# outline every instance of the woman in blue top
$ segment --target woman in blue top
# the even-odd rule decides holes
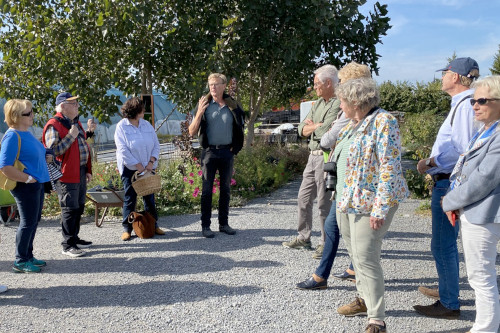
[[[137,199],[137,194],[132,186],[131,179],[135,172],[152,171],[157,167],[160,150],[159,142],[155,131],[152,125],[144,119],[145,108],[143,102],[138,98],[134,97],[126,101],[121,110],[124,118],[117,125],[114,137],[116,146],[117,166],[121,176],[125,191],[123,209],[123,219],[122,224],[124,229],[121,238],[124,242],[131,239],[132,226],[128,221],[129,214],[135,210]],[[154,193],[143,197],[144,208],[148,212],[157,220],[157,211],[155,205]],[[155,233],[158,235],[164,235],[165,233],[156,223]]]
[[[450,177],[450,190],[442,200],[442,206],[450,221],[453,226],[460,220],[460,224],[465,261],[469,283],[475,292],[476,316],[474,324],[470,332],[497,332],[500,325],[500,303],[498,299],[497,270],[496,272],[497,245],[500,241],[500,170],[499,166],[500,154],[500,75],[495,75],[475,81],[470,87],[475,88],[474,98],[470,100],[475,114],[475,120],[483,125],[469,143],[467,150],[460,156]]]
[[[33,242],[39,220],[40,222],[44,198],[44,183],[50,181],[46,161],[46,152],[44,146],[27,130],[33,125],[33,116],[32,103],[27,100],[12,99],[8,101],[4,107],[5,121],[9,127],[2,140],[0,151],[0,170],[10,179],[17,181],[16,187],[10,191],[14,197],[18,207],[20,218],[20,223],[16,235],[16,258],[13,268],[13,272],[24,273],[36,273],[41,271],[40,267],[46,266],[46,262],[33,257]],[[13,166],[17,156],[19,139],[21,143],[19,161],[23,163],[25,168],[22,172]]]

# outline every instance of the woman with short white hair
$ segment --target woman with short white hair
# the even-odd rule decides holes
[[[500,239],[500,169],[498,165],[500,158],[500,99],[500,76],[496,75],[475,81],[471,87],[475,88],[474,97],[470,101],[473,106],[476,121],[482,123],[482,127],[469,143],[468,149],[459,158],[450,178],[451,183],[449,192],[442,201],[443,208],[453,226],[460,219],[465,261],[469,283],[475,292],[476,302],[476,317],[475,322],[470,332],[497,332],[500,324],[500,305],[498,297],[498,292],[496,268],[497,246]]]

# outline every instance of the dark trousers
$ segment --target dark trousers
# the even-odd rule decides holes
[[[227,225],[228,221],[230,194],[230,183],[233,169],[234,155],[229,149],[214,149],[208,148],[202,150],[201,158],[202,176],[201,214],[201,222],[202,228],[210,227],[211,221],[213,187],[216,171],[219,171],[220,183],[219,188],[220,192],[219,201],[218,219],[220,225]]]
[[[66,183],[58,181],[55,183],[61,209],[61,218],[63,242],[61,243],[64,250],[77,246],[77,242],[79,239],[78,235],[80,230],[80,225],[81,217],[84,211],[86,191],[87,190],[86,177],[86,166],[80,166],[80,183]]]
[[[44,198],[44,187],[42,183],[34,183],[26,184],[19,181],[16,186],[11,192],[16,202],[19,211],[20,219],[20,223],[16,233],[16,263],[28,262],[33,257],[33,243],[39,220],[40,222]]]
[[[137,194],[134,189],[132,185],[132,178],[136,170],[131,170],[126,167],[125,166],[121,177],[125,192],[124,197],[124,202],[122,211],[123,215],[122,225],[124,230],[125,231],[130,233],[132,230],[132,224],[128,223],[128,217],[131,212],[135,211],[137,202]],[[143,197],[144,208],[148,212],[157,220],[158,218],[155,202],[154,193]],[[157,222],[155,227],[158,227]]]

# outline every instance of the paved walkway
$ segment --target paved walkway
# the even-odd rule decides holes
[[[218,233],[214,239],[200,238],[199,215],[170,216],[161,218],[160,225],[168,230],[166,236],[145,240],[136,238],[129,242],[120,241],[121,227],[118,222],[104,222],[103,228],[96,228],[91,218],[82,226],[81,237],[94,242],[86,257],[72,259],[61,255],[59,222],[55,220],[43,220],[39,226],[34,245],[35,257],[49,261],[41,274],[15,274],[11,272],[14,255],[15,223],[0,228],[0,283],[9,285],[10,291],[0,295],[0,332],[362,332],[366,322],[365,317],[345,318],[336,313],[337,307],[351,301],[356,294],[352,283],[330,279],[328,289],[321,291],[302,291],[294,288],[296,283],[310,276],[319,262],[311,258],[312,252],[286,249],[280,243],[294,236],[296,225],[296,197],[300,181],[294,181],[268,197],[258,199],[243,207],[230,210],[230,224],[239,231],[236,237]],[[471,327],[474,316],[473,294],[466,280],[463,261],[461,265],[461,283],[462,319],[457,321],[437,320],[420,317],[412,310],[412,305],[433,303],[415,291],[420,284],[432,285],[436,283],[436,274],[429,246],[430,217],[415,216],[414,209],[420,204],[415,199],[401,205],[383,247],[383,263],[386,281],[387,324],[390,332],[465,332]],[[333,270],[338,272],[350,263],[342,242]],[[312,243],[316,245],[319,234],[316,230]]]

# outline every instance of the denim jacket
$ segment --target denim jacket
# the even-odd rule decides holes
[[[407,197],[409,192],[403,174],[401,165],[400,142],[400,134],[397,120],[385,110],[378,109],[366,117],[357,131],[353,134],[354,138],[349,150],[346,165],[345,181],[342,196],[336,206],[339,211],[350,214],[368,214],[377,218],[385,218],[390,208],[396,205]],[[338,143],[355,128],[352,120],[339,134]]]

